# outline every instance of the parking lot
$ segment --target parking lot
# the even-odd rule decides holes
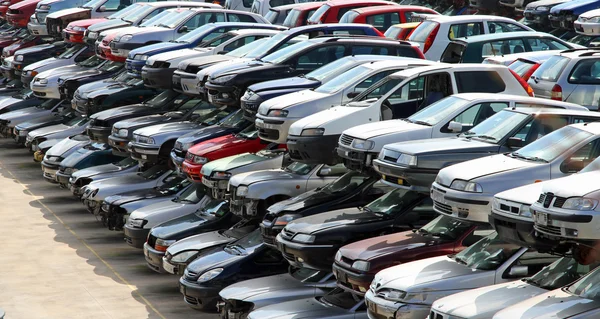
[[[31,154],[22,148],[16,148],[13,140],[1,139],[0,145],[0,198],[4,206],[0,211],[1,218],[0,231],[3,235],[3,252],[0,263],[0,307],[6,311],[8,318],[187,318],[218,318],[216,314],[204,314],[188,308],[183,301],[178,289],[176,276],[158,274],[146,268],[142,251],[130,247],[123,242],[122,233],[109,231],[96,221],[68,191],[42,181],[39,164],[33,162]]]

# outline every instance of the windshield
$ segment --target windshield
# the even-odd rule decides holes
[[[285,61],[293,56],[298,52],[315,44],[310,41],[303,41],[298,43],[297,43],[278,50],[262,58],[262,62],[263,61],[276,64],[281,63]]]
[[[557,81],[557,80],[565,66],[567,65],[570,60],[569,58],[562,56],[551,56],[546,62],[541,64],[541,66],[532,74],[532,78],[553,82]]]
[[[143,5],[141,4],[137,3],[126,7],[114,13],[107,17],[107,19],[111,20],[114,19],[118,19],[122,18],[126,16],[131,12],[134,11],[141,6]]]
[[[123,62],[113,61],[107,61],[107,62],[100,66],[99,69],[101,71],[108,72],[112,72],[117,70],[123,67],[124,63]]]
[[[530,278],[523,279],[527,282],[544,289],[553,290],[569,284],[583,276],[598,266],[598,263],[594,263],[589,265],[581,265],[573,258],[569,258],[563,257],[545,267]]]
[[[170,16],[166,19],[157,25],[157,26],[164,27],[171,29],[173,29],[177,26],[185,21],[190,17],[196,14],[196,12],[189,10],[183,10],[172,16]]]
[[[180,99],[184,99],[187,97],[184,95],[179,93],[172,90],[166,90],[148,100],[143,103],[145,105],[151,108],[160,108],[171,101],[177,97]]]
[[[315,89],[315,93],[316,92],[331,94],[337,92],[345,88],[350,84],[358,81],[363,78],[367,76],[371,73],[372,69],[367,66],[360,65],[343,73],[324,84]]]
[[[92,0],[86,3],[81,6],[83,8],[89,9],[93,9],[100,6],[105,3],[106,0]]]
[[[211,199],[204,207],[199,209],[196,213],[199,216],[222,217],[229,212],[229,205],[228,201],[216,199]]]
[[[238,137],[246,139],[253,139],[257,138],[258,134],[258,131],[254,124],[252,124],[245,129],[241,131],[241,132],[237,134]]]
[[[43,100],[43,102],[39,105],[36,107],[46,110],[50,110],[56,106],[59,100],[53,99],[46,99],[48,100]],[[69,106],[67,105],[66,105],[67,107]]]
[[[186,11],[164,11],[160,13],[149,19],[140,25],[140,27],[148,27],[157,26],[162,23],[165,22],[167,23],[173,21],[173,19],[177,19],[181,14],[185,12]]]
[[[73,119],[69,120],[65,125],[70,126],[81,126],[79,125],[87,121],[87,118],[80,115],[76,115]]]
[[[244,112],[240,109],[234,112],[234,114],[230,116],[220,124],[221,126],[231,128],[243,127],[243,126],[252,124],[250,122],[244,119],[243,113]]]
[[[214,31],[212,30],[216,27],[212,24],[208,24],[201,26],[186,34],[176,39],[174,42],[181,43],[190,43],[198,39],[199,35],[201,35],[207,32]]]
[[[360,173],[356,171],[350,171],[337,179],[321,188],[320,191],[328,194],[341,193],[341,194],[348,193],[356,189],[360,186],[366,181],[372,179],[368,176]]]
[[[167,182],[156,188],[160,193],[164,195],[177,193],[178,192],[184,188],[189,186],[191,183],[187,178],[177,175],[172,179]]]
[[[592,133],[570,126],[566,126],[554,131],[540,138],[533,143],[527,145],[515,152],[510,154],[514,157],[521,158],[527,160],[546,162],[551,161],[566,151],[570,149],[579,143],[584,141],[593,135]]]
[[[409,121],[414,122],[420,122],[425,123],[432,126],[438,123],[443,120],[450,115],[461,109],[466,107],[469,103],[469,101],[464,99],[453,96],[449,96],[419,111],[408,118]]]
[[[268,41],[264,42],[261,46],[256,48],[252,51],[248,53],[245,57],[255,59],[264,56],[268,52],[277,46],[281,44],[281,42],[285,41],[289,42],[290,40],[286,40],[289,36],[286,32],[277,34],[272,37],[268,38]]]
[[[174,202],[189,203],[195,204],[197,203],[204,197],[205,193],[205,189],[203,185],[201,184],[192,184],[192,185],[181,193],[181,195],[173,200]]]
[[[301,11],[297,9],[292,9],[288,14],[283,23],[283,26],[290,28],[292,28],[296,26],[297,25],[297,21],[301,13]]]
[[[590,299],[600,301],[600,268],[596,268],[596,269],[586,275],[580,280],[567,287],[566,291],[570,293],[578,296],[582,298]]]
[[[311,23],[312,24],[320,23],[322,20],[322,19],[327,12],[330,8],[330,6],[326,4],[323,4],[318,10],[313,13],[307,21]]]
[[[290,164],[284,169],[287,173],[288,172],[300,175],[305,175],[309,173],[316,165],[312,164],[307,164],[296,162],[294,162]]]
[[[258,246],[262,244],[262,236],[260,232],[260,228],[253,231],[247,235],[241,238],[226,246],[227,250],[235,252],[237,254],[245,254],[246,249],[252,248]]]
[[[426,197],[424,195],[417,192],[400,189],[396,189],[389,192],[365,206],[365,210],[375,213],[387,215],[394,215],[403,211],[407,208],[413,206],[415,202],[420,201]]]
[[[380,98],[396,87],[407,78],[401,77],[392,77],[388,76],[376,83],[375,83],[353,99],[352,101],[359,101],[372,100],[372,99],[376,100]],[[355,106],[369,106],[369,104],[358,104]],[[356,105],[350,104],[346,104],[346,106],[354,106]]]
[[[139,176],[148,180],[152,180],[157,178],[166,172],[169,171],[169,167],[162,165],[156,165],[147,169],[146,171],[137,173]]]
[[[455,240],[461,236],[473,226],[472,224],[453,218],[443,215],[441,215],[436,218],[427,224],[422,227],[418,231],[419,233],[424,235],[429,236],[439,237],[444,239]]]
[[[121,20],[128,22],[133,24],[134,23],[142,19],[155,9],[153,7],[140,4],[135,4],[130,6],[131,7],[136,7],[136,9],[121,17],[120,16]]]
[[[480,270],[493,270],[500,266],[509,258],[521,248],[517,245],[506,243],[495,232],[480,240],[456,255],[455,260],[460,263],[464,264],[470,268]]]
[[[393,39],[397,39],[400,33],[403,29],[399,27],[395,26],[390,26],[392,27],[388,28],[384,34],[385,37]]]
[[[470,138],[477,138],[487,142],[496,143],[502,139],[525,120],[529,117],[529,115],[511,111],[501,110],[501,111],[488,118],[470,130],[461,135]]]
[[[66,50],[58,56],[58,59],[69,59],[74,56],[77,52],[82,49],[83,45],[74,45]]]
[[[325,65],[305,75],[306,78],[313,80],[319,81],[323,81],[329,77],[335,75],[342,70],[346,70],[356,64],[355,59],[351,58],[343,58]]]
[[[82,67],[93,67],[97,66],[101,63],[105,61],[106,60],[101,59],[96,55],[94,55],[81,62],[75,63],[78,65]]]
[[[264,47],[264,44],[270,39],[268,38],[262,38],[253,41],[250,43],[240,47],[226,54],[225,55],[239,58],[244,57],[251,52],[260,47]]]
[[[206,41],[201,42],[199,46],[198,47],[210,48],[211,47],[216,47],[235,37],[235,35],[231,33],[227,33],[217,36],[216,35],[219,33],[213,33],[205,38]],[[236,43],[240,41],[240,39],[239,38],[236,42]],[[242,43],[245,40],[241,40]]]
[[[120,161],[113,164],[114,165],[122,169],[127,168],[134,166],[138,164],[138,161],[131,158],[132,157],[129,157],[125,158]]]

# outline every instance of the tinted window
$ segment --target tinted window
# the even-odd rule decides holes
[[[292,9],[288,14],[283,23],[283,26],[290,27],[290,28],[294,27],[298,25],[297,21],[300,16],[301,11],[296,9]]]
[[[323,47],[310,51],[302,55],[297,58],[296,69],[299,70],[314,70],[328,63],[336,60],[344,56],[345,47],[341,45],[337,45],[333,46]]]
[[[294,0],[270,0],[269,3],[270,7],[275,7],[289,4],[293,4],[295,3]]]
[[[365,31],[361,29],[353,29],[351,30],[337,30],[332,32],[333,35],[365,35]]]
[[[356,46],[352,46],[352,51],[351,55],[390,55],[389,51],[387,47],[372,46],[362,45],[358,45]]]
[[[257,39],[264,38],[261,36],[250,36],[242,38],[241,38],[229,44],[224,47],[224,51],[228,52],[233,51],[233,50],[255,41]]]
[[[457,24],[451,25],[449,29],[448,38],[452,40],[452,39],[472,36],[479,35],[484,33],[483,23],[479,22],[474,23],[469,23]]]
[[[591,84],[596,85],[600,84],[600,60],[589,59],[587,60],[583,60],[577,63],[573,69],[569,77],[568,82],[576,84]]]
[[[322,6],[317,10],[309,17],[308,21],[312,23],[318,23],[323,20],[326,15],[326,14],[330,8],[330,6],[326,4]]]
[[[366,23],[372,25],[376,28],[381,31],[385,31],[389,26],[400,23],[400,18],[398,12],[393,12],[391,13],[386,13],[369,16],[366,19]]]
[[[532,51],[557,50],[565,50],[570,48],[567,46],[555,40],[546,38],[528,38],[527,41],[528,42],[530,46]]]
[[[206,24],[210,23],[219,22],[225,22],[225,17],[223,13],[211,12],[207,12],[205,13],[201,13],[194,16],[183,25],[188,27],[188,32]]]
[[[468,71],[464,72],[455,72],[455,74],[457,85],[458,93],[470,93],[474,92],[491,93],[498,93],[505,90],[505,85],[502,79],[498,73],[494,71]]]
[[[487,42],[483,44],[482,47],[481,55],[483,58],[491,56],[503,55],[515,53],[520,53],[525,52],[526,45],[522,39],[509,39],[511,40]]]
[[[509,65],[509,68],[519,75],[519,76],[523,78],[528,71],[533,67],[537,64],[536,63],[529,61],[521,59],[518,59]]]
[[[533,73],[532,77],[534,76],[542,80],[554,82],[558,80],[558,78],[567,64],[570,60],[569,58],[561,56],[553,56],[544,63]]]
[[[502,33],[507,32],[522,31],[526,31],[526,30],[519,26],[511,23],[501,22],[488,22],[489,33]]]
[[[116,11],[125,8],[126,6],[125,4],[121,4],[121,0],[108,0],[108,1],[104,3],[105,11]]]
[[[228,14],[228,21],[231,22],[244,22],[255,23],[256,21],[253,16],[242,14]]]

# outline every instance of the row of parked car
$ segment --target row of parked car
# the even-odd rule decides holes
[[[340,0],[312,3],[228,1],[223,8],[214,3],[174,1],[119,3],[116,8],[94,0],[80,7],[48,12],[45,21],[37,11],[29,32],[17,28],[9,8],[2,33],[23,32],[26,36],[3,49],[1,70],[6,79],[0,90],[0,133],[26,148],[41,165],[43,179],[71,192],[108,230],[122,232],[126,243],[143,251],[148,268],[177,276],[182,299],[193,309],[219,312],[223,318],[541,318],[595,318],[600,311],[594,291],[597,241],[593,224],[599,199],[591,179],[597,175],[600,135],[597,94],[600,56],[587,40],[535,31],[532,25],[501,16],[472,14],[464,4],[435,4]],[[34,32],[42,20],[39,34],[60,36],[63,41],[20,47],[21,40],[40,37]],[[105,19],[92,13],[114,11]]]

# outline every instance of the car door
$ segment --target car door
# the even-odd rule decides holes
[[[569,175],[577,172],[585,167],[600,155],[600,138],[597,138],[577,148],[573,148],[569,149],[568,154],[566,154],[559,160],[553,162],[551,166],[551,170],[550,174],[553,179]]]
[[[197,28],[209,23],[222,22],[226,22],[225,14],[222,12],[199,12],[193,16],[177,29],[177,31],[173,33],[173,37],[175,38],[187,33],[191,32]]]
[[[593,110],[599,110],[600,90],[600,59],[596,57],[579,60],[570,71],[567,76],[562,76],[558,83],[562,88],[562,99],[565,101],[585,106]],[[547,63],[545,63],[539,68],[541,68]]]

